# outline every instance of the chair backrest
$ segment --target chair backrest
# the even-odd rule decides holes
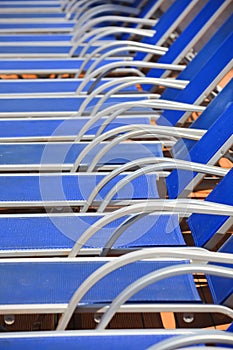
[[[198,41],[201,37],[208,29],[211,25],[214,19],[219,16],[223,10],[226,6],[226,2],[223,0],[209,0],[205,6],[201,10],[190,23],[182,32],[172,45],[170,46],[168,51],[157,61],[160,63],[174,64],[178,64],[182,59],[188,52]],[[152,69],[148,74],[148,76],[156,77],[160,77],[164,75],[164,70]]]
[[[146,43],[160,45],[168,38],[170,34],[179,24],[185,16],[193,7],[197,0],[176,0],[166,11],[160,18],[157,24],[155,25],[154,30],[156,31],[155,35],[151,38],[144,38],[143,42]],[[144,55],[137,54],[135,57],[136,60],[141,60]]]
[[[157,9],[159,8],[164,1],[165,0],[158,0],[150,1],[146,2],[141,8],[140,6],[142,2],[141,0],[137,0],[130,6],[133,6],[135,8],[140,8],[140,13],[136,16],[138,17],[148,19],[148,18],[152,18]],[[125,40],[129,39],[130,35],[126,33],[120,36],[121,38],[121,40]],[[141,27],[140,25],[134,24],[127,24],[127,26],[134,27]],[[122,26],[122,23],[117,22],[116,25]],[[101,27],[101,24],[98,26]]]
[[[162,4],[165,1],[163,0],[157,0],[153,1],[146,1],[146,2],[141,10],[140,15],[140,17],[148,18],[148,15],[150,19],[152,13],[158,9]],[[134,7],[136,5],[135,3]],[[141,2],[140,0],[139,2]]]
[[[204,129],[208,130],[211,126],[224,111],[228,108],[229,104],[233,102],[233,78],[223,89],[212,101],[208,106],[204,112],[194,121],[190,127],[191,130],[193,128],[198,129]],[[183,159],[187,153],[191,150],[191,148],[195,145],[196,141],[192,140],[184,139],[179,139],[175,144],[172,149],[172,154],[173,152],[174,157],[178,158]]]
[[[232,143],[233,117],[232,119],[233,109],[233,103],[231,103],[229,107],[222,113],[216,121],[209,129],[200,140],[196,143],[188,154],[184,158],[184,160],[206,164],[215,164],[230,147]],[[198,175],[191,171],[178,170],[174,170],[167,178],[167,186],[168,190],[169,198],[175,198],[184,194],[186,197],[188,193],[192,192],[193,188],[197,184],[201,181],[203,175]]]
[[[190,82],[183,90],[178,92],[178,94],[176,90],[175,95],[169,93],[172,92],[171,89],[166,90],[162,95],[161,98],[170,100],[174,100],[178,102],[191,103],[191,104],[195,103],[198,104],[202,102],[206,96],[217,84],[221,79],[228,71],[231,67],[233,63],[232,60],[233,57],[231,48],[233,39],[233,30],[221,44],[218,49],[213,52],[212,56],[206,56],[205,63],[197,73],[190,81]],[[187,113],[182,111],[165,111],[161,117],[157,120],[157,124],[162,125],[175,125],[180,124],[185,121],[190,114],[190,112]]]
[[[233,332],[233,323],[228,327],[227,331],[232,332]]]
[[[220,278],[216,276],[208,276],[208,281],[210,289],[211,290],[213,299],[216,304],[222,304],[222,303],[230,307],[232,307],[233,303],[233,283],[232,279],[224,278]],[[219,252],[229,253],[233,254],[233,237],[231,236],[222,247]],[[232,269],[232,265],[221,264],[221,266],[223,266],[228,267]],[[231,179],[231,185],[233,182],[233,176]]]
[[[233,13],[220,27],[211,37],[205,44],[198,53],[182,72],[178,76],[179,79],[190,80],[196,75],[197,75],[204,65],[205,65],[207,56],[209,58],[217,51],[219,47],[224,41],[232,31]],[[179,91],[175,89],[166,89],[164,96],[167,98],[174,98]],[[173,44],[170,48],[173,49]]]
[[[219,228],[229,219],[225,216],[215,215],[217,216],[210,215],[192,214],[188,220],[188,223],[192,231],[193,238],[196,245],[200,246],[204,246],[212,237],[214,233],[216,233]],[[206,198],[207,201],[220,203],[222,204],[233,205],[233,195],[232,197],[233,189],[233,168],[227,174]],[[231,252],[233,252],[233,241],[232,239],[231,248]]]

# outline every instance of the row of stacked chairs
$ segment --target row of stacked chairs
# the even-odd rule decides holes
[[[232,78],[233,2],[228,0],[0,0],[0,267],[0,350],[45,349],[140,349],[233,348],[233,235],[233,171],[232,167],[233,123],[233,82]],[[134,316],[138,314],[152,319],[152,327],[135,327]],[[82,327],[91,316],[92,330]],[[116,329],[112,329],[113,319],[119,319]],[[49,319],[49,326],[42,326],[45,316]]]

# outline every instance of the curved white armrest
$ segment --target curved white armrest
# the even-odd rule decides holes
[[[181,71],[183,70],[185,66],[181,65],[176,65],[157,63],[152,62],[136,61],[132,60],[134,61],[118,61],[110,63],[100,67],[93,72],[89,75],[84,77],[83,82],[82,82],[77,90],[77,93],[81,93],[89,81],[101,74],[102,75],[104,75],[109,72],[119,67],[119,68],[126,67],[149,68],[166,69],[172,70]]]
[[[88,44],[87,42],[88,47],[86,50],[98,40],[106,36],[113,34],[125,33],[134,34],[141,36],[143,36],[150,37],[154,35],[154,31],[145,29],[125,28],[121,28],[112,26],[108,26],[106,27],[93,29],[91,32],[87,33],[81,38],[77,41],[75,43],[71,49],[68,55],[72,55],[75,51],[81,44],[87,40],[89,40]],[[85,49],[85,45],[84,48],[81,52],[82,56]]]

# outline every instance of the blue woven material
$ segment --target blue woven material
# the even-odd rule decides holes
[[[87,175],[75,175],[63,176],[65,175],[37,176],[0,176],[0,201],[16,201],[20,202],[29,201],[42,201],[42,206],[44,201],[52,201],[71,200],[69,201],[87,200],[92,191],[105,175],[93,174],[89,174]],[[158,198],[158,195],[156,183],[156,175],[143,175],[129,183],[125,187],[118,191],[118,197],[114,196],[115,199],[129,199],[133,198],[135,199]],[[112,187],[112,186],[125,177],[125,175],[119,175],[108,183],[100,192],[97,196],[95,200],[102,200],[103,198]]]
[[[231,80],[216,97],[209,104],[205,110],[201,114],[192,124],[190,128],[200,129],[204,129],[208,130],[211,126],[226,109],[228,108],[229,104],[233,102],[233,96],[232,92],[233,86],[233,80]],[[184,159],[187,154],[192,148],[195,144],[197,142],[193,140],[183,139],[179,139],[173,147],[172,150],[173,155],[175,158]],[[232,19],[233,21],[233,16]]]
[[[198,162],[203,164],[207,164],[212,158],[221,148],[232,135],[233,125],[233,120],[232,116],[233,110],[233,104],[232,102],[225,111],[221,114],[217,120],[209,129],[203,137],[195,145],[191,150],[188,155],[185,156],[185,160],[194,162]],[[176,198],[185,188],[196,175],[196,173],[192,171],[174,170],[167,178],[167,182],[166,180],[169,196],[171,198]],[[219,159],[221,156],[219,154]]]
[[[174,91],[168,88],[162,96],[162,98],[168,99],[173,98],[178,102],[193,103],[198,99],[201,94],[205,91],[212,82],[223,70],[230,62],[232,59],[232,53],[231,48],[233,37],[233,31],[227,37],[221,44],[218,49],[212,53],[212,55],[205,59],[205,65],[201,67],[197,75],[193,77],[189,84],[181,91],[177,92],[175,89],[175,96],[171,97],[170,92]],[[172,111],[166,110],[163,114],[158,120],[158,124],[165,125],[175,125],[180,119],[184,113],[183,111]]]
[[[35,43],[40,41],[47,42],[56,42],[59,46],[59,42],[63,41],[67,41],[67,46],[71,45],[70,44],[69,42],[72,38],[73,37],[69,34],[56,34],[38,35],[38,34],[33,36],[27,35],[20,35],[16,36],[9,36],[10,39],[8,41],[6,36],[2,35],[0,35],[0,43],[8,42],[12,42],[13,47],[13,43],[21,41],[23,43],[30,42]],[[78,58],[79,54],[80,55],[84,48],[84,46],[86,50],[86,44],[80,44],[75,51],[74,55]],[[96,50],[96,49],[100,47],[96,44],[91,46],[87,49],[86,54],[89,54]],[[103,40],[109,41],[113,41],[117,38],[113,35],[108,35],[103,38]],[[125,50],[126,51],[121,51],[120,56],[131,56],[131,53],[129,51]],[[106,48],[101,50],[102,54],[107,52],[110,50]],[[86,69],[91,65],[87,64]],[[105,59],[106,62],[111,59],[109,58],[110,59]],[[67,61],[69,61],[69,58],[67,58]],[[0,32],[1,34],[1,30],[0,28]],[[127,36],[126,39],[128,39]]]
[[[0,144],[0,164],[68,164],[73,164],[81,152],[88,144],[85,142],[76,144],[68,143],[57,143],[11,144]],[[98,164],[100,165],[107,164],[123,164],[130,161],[146,157],[163,157],[161,143],[146,142],[144,143],[137,142],[130,143],[126,143],[122,143],[115,146],[101,158]],[[106,143],[102,143],[94,147],[83,160],[81,164],[89,164],[100,150],[106,145]]]
[[[86,229],[99,220],[104,215],[93,215],[89,214],[81,215],[77,215],[70,216],[42,216],[16,217],[0,218],[0,250],[37,249],[68,249],[73,247],[74,243]],[[124,234],[117,240],[113,247],[118,248],[150,247],[157,246],[184,246],[185,244],[179,225],[178,218],[175,214],[171,216],[167,215],[160,216],[154,215],[150,215],[141,219],[125,230]],[[126,219],[126,217],[114,221],[103,228],[86,243],[84,247],[93,248],[101,248],[114,232]]]
[[[81,260],[78,262],[55,262],[51,258],[51,262],[37,262],[0,263],[0,284],[5,286],[0,291],[0,303],[7,305],[11,304],[62,303],[68,303],[73,294],[80,284],[93,272],[104,264],[104,261],[86,262]],[[147,261],[143,262],[138,262],[123,267],[111,273],[96,284],[86,295],[81,302],[89,304],[110,302],[116,295],[128,285],[142,276],[158,269],[176,264],[179,265],[179,261],[170,262],[162,261]],[[154,284],[144,289],[131,298],[130,301],[139,302],[171,302],[200,301],[192,276],[186,275],[167,279]],[[112,288],[106,288],[106,286],[112,286]]]
[[[157,45],[156,44],[162,37],[167,31],[170,27],[177,19],[191,2],[193,0],[177,0],[172,4],[160,18],[154,29],[156,30],[156,32],[152,38],[145,38],[143,42]],[[136,59],[142,59],[143,56],[144,58],[144,54],[138,54],[136,55]]]
[[[177,332],[165,334],[152,334],[135,335],[120,335],[122,334],[114,335],[86,335],[82,336],[74,335],[70,336],[66,335],[57,337],[54,335],[51,337],[42,336],[30,338],[24,339],[26,338],[9,339],[0,339],[0,350],[29,350],[33,349],[54,350],[54,349],[61,350],[67,348],[70,350],[75,350],[79,349],[86,350],[96,350],[97,348],[103,350],[109,350],[110,348],[113,350],[125,349],[132,350],[146,350],[150,346],[176,335],[182,335]]]
[[[208,281],[210,289],[211,290],[213,299],[216,304],[220,304],[226,302],[228,297],[232,297],[233,291],[233,284],[232,279],[228,278],[220,278],[216,276],[208,276]],[[233,242],[232,235],[221,248],[219,251],[221,252],[228,253],[233,253]],[[224,266],[232,269],[232,265],[228,264],[229,265],[225,264]]]
[[[77,112],[79,108],[85,99],[85,97],[78,96],[76,97],[63,97],[65,98],[59,97],[60,98],[53,97],[49,97],[45,99],[41,98],[34,98],[36,97],[30,98],[5,98],[1,99],[0,112],[4,113],[11,112],[50,112],[48,111],[55,112],[64,112],[68,111]],[[119,103],[126,102],[124,97],[111,96],[113,97],[109,98],[105,104],[103,104],[102,108],[105,108],[110,105]],[[95,105],[99,101],[100,97],[94,97],[89,106]],[[134,97],[134,101],[141,101],[141,97]]]
[[[25,137],[40,136],[44,137],[49,136],[57,136],[72,135],[70,136],[78,135],[78,133],[81,129],[90,119],[90,118],[83,117],[79,119],[39,119],[30,120],[26,119],[22,120],[0,120],[0,137]],[[150,117],[140,117],[134,118],[121,117],[117,118],[108,125],[105,130],[106,131],[122,126],[127,125],[131,125],[134,121],[138,124],[150,124]],[[95,123],[87,132],[86,134],[95,135],[99,128],[106,119],[104,118]]]
[[[35,4],[28,2],[28,4],[15,4],[15,1],[12,5],[10,2],[6,5],[7,4],[0,4],[0,9],[9,9],[9,12],[13,12],[11,11],[17,8],[18,9],[25,9],[40,8],[44,9],[45,8],[52,8],[56,9],[56,8],[60,9],[61,5],[58,3],[56,3],[52,4],[51,2],[48,4],[42,2],[41,4]]]
[[[75,93],[78,88],[83,80],[81,79],[67,79],[59,80],[53,79],[55,80],[37,80],[29,81],[25,80],[7,81],[0,80],[0,94],[14,94],[20,93],[21,94],[26,93],[30,94],[35,93]],[[136,94],[138,91],[136,86],[131,86],[121,90],[120,93],[127,91],[129,92],[134,91]],[[87,91],[91,86],[95,80],[91,80],[85,87],[82,91]],[[110,80],[102,79],[101,78],[101,82],[97,86],[103,85],[104,84]],[[111,89],[108,88],[103,91],[108,91]]]
[[[63,18],[61,19],[65,18],[66,13],[58,13],[54,12],[56,13],[1,13],[0,15],[0,19],[26,19],[41,18],[42,20],[48,18]]]
[[[0,46],[0,54],[30,54],[34,53],[41,54],[66,54],[68,55],[73,46],[72,45],[69,45],[65,46]],[[80,49],[77,49],[74,53],[73,55],[77,55],[80,53]],[[114,36],[110,39],[114,40]],[[0,28],[1,30],[1,26],[0,24]]]
[[[172,63],[176,61],[177,57],[184,51],[186,46],[191,42],[204,26],[220,7],[224,2],[224,0],[209,0],[207,3],[190,23],[181,33],[179,36],[169,48],[169,50],[157,61],[160,63]],[[153,69],[149,72],[149,76],[159,77],[163,74],[163,70],[157,69]],[[182,78],[180,72],[179,79],[184,79],[188,80],[194,76],[186,77]],[[192,73],[196,74],[201,67],[200,65],[197,71]],[[202,60],[202,64],[204,64],[205,60]]]
[[[178,76],[179,79],[190,80],[194,77],[198,75],[200,71],[205,66],[207,62],[207,58],[211,58],[219,48],[228,36],[232,31],[232,27],[233,15],[231,15],[223,24],[213,35],[207,42],[204,46],[197,54],[193,59],[186,67]],[[175,89],[166,89],[163,95],[164,98],[175,100],[177,94],[179,94],[179,90]],[[207,10],[210,11],[210,5]],[[220,59],[220,56],[217,58]]]
[[[39,34],[35,35],[31,34],[27,34],[21,35],[23,34],[15,35],[7,35],[1,34],[0,37],[0,42],[20,42],[38,42],[43,41],[45,42],[50,41],[54,42],[65,41],[69,41],[74,37],[70,34]]]
[[[64,22],[58,22],[56,23],[28,23],[30,24],[24,23],[1,23],[0,26],[0,30],[3,29],[3,30],[8,29],[12,29],[10,30],[17,29],[32,29],[39,28],[43,29],[47,28],[50,29],[55,27],[56,28],[62,28],[73,29],[74,25],[74,23]]]
[[[19,70],[36,70],[45,69],[51,72],[52,71],[57,70],[61,70],[66,72],[68,70],[72,70],[77,72],[84,60],[80,59],[55,59],[57,60],[49,59],[45,60],[41,59],[37,59],[29,60],[31,59],[20,60],[8,59],[6,60],[0,60],[0,71],[3,72],[6,70],[18,71]],[[111,64],[112,60],[107,60],[104,62],[110,62]],[[93,59],[90,63],[90,64],[93,63]],[[0,26],[1,28],[1,23]]]
[[[213,235],[226,221],[229,217],[217,215],[208,215],[192,214],[192,216],[188,219],[188,223],[192,231],[193,237],[196,244],[203,246]],[[233,205],[233,198],[232,194],[233,184],[233,168],[222,180],[206,198],[207,201],[220,203],[229,205]]]
[[[16,113],[35,112],[33,113],[40,112],[77,112],[85,99],[85,97],[70,97],[60,98],[49,97],[47,98],[11,98],[2,98],[0,106],[0,113]],[[103,104],[102,109],[103,109],[113,104],[118,104],[128,101],[123,97],[116,97],[112,96]],[[100,98],[101,97],[94,97],[88,107],[96,105]],[[142,97],[134,97],[132,101],[142,101]]]

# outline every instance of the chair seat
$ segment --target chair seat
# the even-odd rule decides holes
[[[1,23],[0,26],[0,31],[12,30],[13,31],[20,29],[24,31],[26,29],[30,30],[37,29],[43,29],[47,31],[49,29],[51,32],[51,29],[57,29],[70,32],[74,27],[74,22],[70,21],[63,22],[43,23],[16,23],[18,22],[12,23]]]
[[[20,143],[0,144],[0,167],[6,165],[43,165],[50,164],[57,165],[68,164],[73,164],[79,155],[88,144],[87,142],[73,144],[72,142],[65,142],[61,143],[55,142],[53,143]],[[107,164],[113,165],[124,164],[127,162],[141,158],[148,157],[163,157],[161,142],[151,141],[147,142],[131,142],[133,143],[126,142],[116,145],[108,152],[102,158],[98,164],[100,165]],[[89,164],[101,149],[109,143],[107,141],[95,146],[93,150],[88,153],[81,163],[85,165]]]
[[[7,72],[12,73],[20,74],[20,71],[25,72],[29,72],[32,74],[38,72],[44,72],[49,74],[54,73],[72,73],[77,74],[83,62],[83,59],[75,58],[65,59],[58,58],[54,59],[26,59],[22,60],[12,59],[0,59],[0,72],[3,74]],[[88,68],[93,61],[92,59],[87,65],[86,68]],[[106,62],[110,63],[114,61],[110,60],[105,60],[105,64]]]
[[[83,81],[82,79],[74,79],[48,80],[44,79],[38,80],[16,80],[12,81],[0,80],[0,95],[7,96],[14,94],[43,94],[52,93],[57,94],[62,93],[65,95],[71,93],[75,94],[77,89]],[[131,86],[121,90],[120,93],[127,91],[129,92],[133,91],[135,93],[139,93],[136,86]],[[93,78],[85,87],[83,91],[87,91],[95,81]],[[102,85],[110,81],[108,79],[101,79],[101,82],[96,85],[98,86]],[[109,88],[103,91],[109,91]]]
[[[73,201],[78,204],[88,199],[92,191],[96,186],[105,176],[98,173],[84,174],[72,175],[68,174],[64,175],[41,175],[4,175],[0,176],[0,205],[2,206],[6,203],[15,206],[30,205],[38,205],[42,206],[51,201],[59,203],[60,202]],[[156,174],[150,174],[148,175],[144,175],[127,184],[119,191],[117,196],[114,196],[114,199],[137,199],[158,198],[158,195],[156,183]],[[102,200],[109,190],[119,181],[125,177],[125,175],[119,175],[110,181],[99,193],[96,198],[97,201]]]
[[[54,34],[34,35],[30,34],[24,35],[20,35],[22,34],[16,35],[5,35],[1,34],[0,37],[0,42],[4,43],[19,42],[36,42],[45,41],[43,42],[51,41],[53,42],[68,41],[72,40],[73,36],[70,34]]]
[[[8,114],[13,115],[23,115],[23,113],[29,113],[32,115],[40,115],[41,112],[44,115],[48,115],[52,113],[57,113],[58,116],[63,114],[68,115],[66,114],[77,112],[84,101],[86,96],[66,97],[63,96],[58,98],[53,97],[35,98],[2,98],[0,101],[0,115],[6,117]],[[123,102],[127,102],[127,97],[112,96],[104,103],[102,108],[106,108],[106,106],[110,106],[112,104],[119,104]],[[100,97],[94,97],[89,105],[89,109],[99,101]],[[142,97],[136,95],[133,100],[138,101],[142,101]],[[144,100],[147,100],[146,96]]]
[[[47,118],[40,119],[28,120],[27,118],[23,119],[3,120],[0,119],[0,136],[2,141],[4,141],[4,138],[30,138],[34,137],[65,136],[77,136],[82,127],[91,119],[86,117],[82,117],[78,119],[73,118],[69,119],[45,119]],[[118,117],[107,126],[105,130],[106,131],[119,127],[126,125],[130,125],[136,121],[137,124],[150,124],[150,117],[142,116],[137,116],[137,118],[133,117]],[[95,135],[99,128],[106,119],[102,117],[102,119],[98,121],[88,130],[86,134],[91,135]],[[0,86],[1,89],[1,83]]]
[[[56,43],[59,45],[60,43],[68,45],[71,44],[71,40],[73,39],[73,34],[66,34],[66,30],[64,34],[44,34],[46,35],[38,34],[35,35],[31,34],[21,34],[15,35],[11,34],[9,35],[0,34],[0,42],[2,45],[12,43],[12,47],[16,42],[19,47],[19,42],[23,46],[24,43],[30,43],[35,44],[39,43],[43,45],[43,43]],[[106,35],[98,42],[92,45],[87,49],[86,53],[90,54],[99,47],[101,42],[106,41],[113,41],[117,38],[113,35]],[[80,44],[75,51],[75,55],[80,55],[86,44]],[[121,55],[129,56],[129,52],[127,50],[123,53],[122,51]],[[108,52],[109,49],[104,49],[100,52]],[[1,29],[0,32],[1,34]]]
[[[0,46],[0,55],[4,55],[8,54],[13,55],[18,55],[22,54],[24,55],[29,54],[48,55],[69,55],[70,49],[71,51],[72,47],[71,44],[66,46]],[[80,54],[80,48],[73,53],[74,56]],[[111,39],[114,40],[114,37],[111,38],[108,38],[109,41]]]
[[[58,13],[54,12],[50,13],[10,13],[10,10],[9,13],[0,13],[0,19],[39,19],[43,19],[41,20],[48,18],[52,20],[57,19],[65,19],[66,15],[64,12]]]
[[[53,250],[60,250],[60,253],[72,249],[74,244],[85,231],[89,227],[103,217],[103,215],[90,213],[84,214],[65,214],[48,216],[43,214],[25,215],[20,216],[16,215],[4,216],[0,216],[0,251],[3,253],[7,251],[22,251],[26,254],[26,250],[33,250],[40,251],[44,250],[53,254]],[[178,218],[176,215],[150,215],[140,219],[130,227],[126,229],[123,235],[119,237],[113,246],[114,249],[134,249],[139,247],[168,246],[186,246],[180,228]],[[125,217],[113,222],[102,229],[85,244],[84,248],[87,254],[89,249],[103,248],[104,244],[110,237],[113,233],[127,218]]]
[[[60,304],[58,303],[67,304],[75,291],[88,276],[106,263],[110,259],[100,258],[92,259],[88,258],[72,259],[65,258],[61,259],[51,258],[39,262],[32,259],[23,259],[23,261],[19,259],[2,259],[0,262],[0,277],[1,285],[5,287],[0,289],[0,301],[1,305]],[[97,303],[103,304],[111,302],[114,297],[129,284],[146,274],[168,266],[183,264],[185,260],[169,261],[148,261],[141,261],[121,267],[121,268],[112,272],[94,286],[84,297],[81,304],[90,307]],[[141,303],[156,302],[186,302],[190,301],[199,302],[200,298],[191,275],[185,275],[167,279],[154,284],[146,288],[132,297],[129,302]],[[110,285],[114,288],[105,288]]]

